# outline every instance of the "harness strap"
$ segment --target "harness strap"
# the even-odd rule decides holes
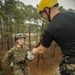
[[[59,66],[61,75],[71,75],[72,72],[75,72],[75,70],[67,70],[67,64],[75,64],[75,56],[64,56],[62,61],[61,62]]]
[[[59,66],[61,75],[70,75],[70,74],[66,67],[66,64],[64,64],[61,62]]]

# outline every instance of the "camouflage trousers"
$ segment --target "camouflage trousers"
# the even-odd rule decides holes
[[[12,75],[30,75],[30,72],[29,67],[21,68],[22,67],[19,68],[15,70],[14,70]]]
[[[70,74],[71,75],[75,75],[75,64],[66,64],[66,69],[70,71],[71,71]],[[60,74],[60,70],[59,66],[56,70],[54,75],[62,75]],[[64,66],[64,68],[65,68],[65,67]],[[72,71],[73,71],[73,72],[72,73]]]

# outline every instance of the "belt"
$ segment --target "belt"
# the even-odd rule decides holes
[[[63,59],[64,63],[73,64],[75,64],[75,56],[64,56]]]

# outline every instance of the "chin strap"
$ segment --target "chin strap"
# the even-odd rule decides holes
[[[23,45],[20,45],[17,41],[17,44],[21,46],[22,49],[23,47]]]
[[[51,9],[49,7],[49,12],[48,14],[45,8],[44,11],[47,15],[48,17],[48,19],[51,23],[50,14]]]

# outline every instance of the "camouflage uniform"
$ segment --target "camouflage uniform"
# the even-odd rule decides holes
[[[29,67],[27,65],[26,61],[27,57],[26,59],[27,53],[29,50],[26,46],[20,47],[22,48],[18,48],[15,46],[9,50],[4,57],[4,60],[3,58],[2,62],[6,62],[7,65],[10,65],[11,62],[13,62],[13,74],[16,75],[30,75]]]
[[[73,72],[70,72],[70,75],[75,75],[75,64],[67,64],[66,67],[66,69],[70,71],[73,70]],[[54,75],[62,75],[60,74],[60,70],[59,66],[56,70]],[[65,67],[64,68],[65,70]]]

